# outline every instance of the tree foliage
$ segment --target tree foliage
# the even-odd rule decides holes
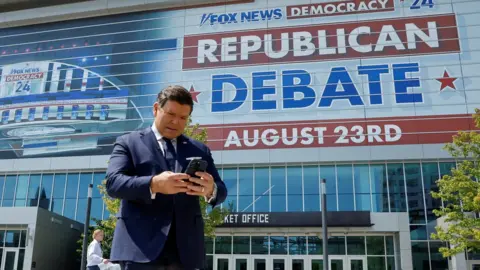
[[[105,257],[108,258],[109,256],[113,238],[113,234],[116,224],[116,213],[118,213],[120,206],[120,200],[109,197],[106,191],[106,180],[104,180],[101,185],[97,186],[101,194],[106,207],[110,215],[107,219],[96,221],[97,228],[104,230],[105,237],[102,245],[102,249]],[[202,211],[205,227],[205,236],[209,237],[213,237],[215,233],[215,227],[223,223],[223,219],[230,211],[226,208],[216,207],[212,209],[209,205],[203,198],[199,198],[200,206]],[[207,140],[207,130],[199,128],[199,124],[191,125],[191,119],[189,119],[188,126],[185,130],[184,134],[189,137],[205,143]],[[82,233],[82,239],[78,241],[82,244],[83,235]],[[93,231],[92,226],[90,235]],[[81,246],[80,248],[80,255],[81,253]],[[91,239],[91,236],[88,238]]]
[[[432,191],[432,197],[443,201],[443,206],[439,209],[433,210],[436,215],[444,218],[446,226],[436,226],[436,233],[432,233],[432,238],[450,243],[448,247],[440,248],[440,251],[444,257],[452,256],[460,252],[469,251],[480,251],[480,218],[477,218],[480,211],[480,175],[480,134],[474,131],[462,131],[453,137],[453,142],[446,145],[445,148],[452,156],[459,160],[457,168],[452,169],[451,175],[446,175],[437,181],[438,191]],[[473,116],[477,128],[480,128],[480,113],[478,108]]]

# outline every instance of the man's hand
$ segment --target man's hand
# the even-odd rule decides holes
[[[108,259],[104,259],[103,262],[104,264],[108,264],[109,262],[109,260]]]
[[[184,180],[189,178],[189,175],[182,173],[174,173],[169,171],[165,171],[160,174],[155,176],[152,178],[150,186],[153,193],[171,194],[184,193],[188,191],[187,184]]]
[[[193,195],[210,197],[212,195],[214,188],[214,182],[213,177],[209,174],[205,172],[196,172],[196,175],[200,178],[194,177],[190,177],[189,180],[190,181],[199,185],[196,185],[191,183],[187,185],[188,190],[187,193],[189,195]]]

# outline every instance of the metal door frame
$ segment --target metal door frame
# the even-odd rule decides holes
[[[228,261],[228,269],[231,270],[232,268],[232,255],[228,254],[215,254],[217,255],[213,255],[213,269],[216,270],[218,269],[218,259],[227,259]]]
[[[14,268],[15,270],[18,269],[18,262],[19,252],[19,248],[10,248],[7,247],[3,248],[3,253],[2,260],[0,263],[0,269],[3,270],[5,269],[6,255],[9,252],[15,252]]]

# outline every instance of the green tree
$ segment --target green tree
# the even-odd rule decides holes
[[[97,187],[102,195],[102,198],[110,215],[107,219],[101,220],[96,222],[98,227],[104,230],[105,236],[104,242],[101,246],[106,258],[110,253],[111,245],[112,244],[113,234],[116,224],[115,214],[118,213],[120,206],[120,200],[109,197],[106,191],[106,181],[104,180],[101,185],[97,186]],[[209,207],[211,208],[203,198],[199,198],[199,200],[203,216],[205,227],[205,237],[213,237],[215,234],[215,227],[222,224],[224,218],[230,211],[225,208],[216,207],[208,211]],[[199,124],[191,125],[191,119],[189,119],[188,125],[184,133],[187,136],[205,143],[207,140],[207,130],[199,127]],[[228,208],[229,209],[233,208],[231,204]],[[81,253],[81,247],[80,249],[80,255]]]
[[[453,137],[453,142],[446,145],[445,148],[451,155],[459,161],[457,168],[452,169],[451,175],[446,175],[437,181],[438,191],[432,191],[432,197],[443,201],[443,206],[439,209],[434,210],[435,215],[444,218],[445,226],[436,226],[436,233],[432,233],[432,238],[436,239],[449,243],[448,247],[440,248],[440,251],[444,257],[450,257],[460,252],[469,251],[480,251],[480,218],[475,218],[480,213],[480,183],[474,180],[480,178],[480,134],[474,131],[462,131]],[[478,108],[473,116],[476,127],[480,129],[480,113]]]

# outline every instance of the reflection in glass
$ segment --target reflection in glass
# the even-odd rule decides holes
[[[233,254],[250,254],[250,236],[234,236],[233,239]]]
[[[323,254],[323,252],[322,239],[316,236],[309,236],[308,239],[308,254],[311,255],[319,255]]]
[[[18,258],[17,269],[19,270],[23,269],[24,260],[25,254],[25,249],[19,249]]]
[[[101,198],[102,196],[99,189],[98,188],[99,185],[102,185],[102,183],[105,178],[105,173],[101,173],[97,172],[93,174],[93,183],[92,198]]]
[[[5,247],[19,247],[20,241],[20,237],[21,235],[20,230],[7,230],[5,234]]]
[[[289,237],[289,254],[292,255],[306,255],[306,236],[291,236],[293,237]]]
[[[345,237],[343,236],[333,236],[328,239],[328,246],[329,254],[334,255],[345,255]]]
[[[65,192],[66,180],[66,174],[55,174],[54,179],[53,197],[52,204],[52,208],[55,213],[62,214],[63,208],[63,200]]]
[[[4,175],[0,175],[0,206],[2,205],[1,202],[2,202],[3,194],[4,185],[5,181],[5,177]],[[1,263],[1,259],[0,257],[0,261]]]
[[[448,259],[443,257],[440,251],[438,250],[442,247],[446,247],[446,245],[441,242],[433,241],[429,241],[430,249],[431,269],[440,270],[448,270]]]
[[[350,270],[364,270],[363,264],[363,260],[359,259],[351,259],[350,262]]]
[[[365,236],[348,236],[347,239],[347,254],[350,255],[365,255]]]
[[[224,168],[223,171],[223,180],[225,184],[228,191],[228,195],[224,203],[223,202],[223,207],[224,207],[228,208],[232,203],[233,207],[233,211],[236,212],[238,211],[237,206],[237,169],[235,168]]]
[[[367,236],[366,240],[367,242],[367,255],[385,255],[384,238],[384,236]]]
[[[26,230],[21,230],[20,233],[20,247],[26,247],[26,239],[27,241],[26,236],[27,238]]]
[[[232,252],[232,237],[228,236],[219,236],[215,238],[215,254],[231,254]]]
[[[85,212],[87,205],[87,199],[78,199],[78,203],[76,212],[76,216],[75,220],[80,222],[83,223],[85,222],[86,213]]]
[[[288,199],[288,212],[299,212],[303,211],[303,201],[302,192],[303,186],[302,188],[303,183],[302,176],[302,167],[298,166],[287,166],[287,181],[288,189],[287,187]]]
[[[395,270],[395,257],[391,256],[388,256],[387,259],[387,270]]]
[[[268,254],[269,244],[268,236],[251,236],[251,243],[252,241],[251,252],[253,254]]]
[[[327,210],[330,211],[337,211],[336,190],[336,179],[335,166],[320,166],[320,178],[322,179],[326,179],[326,186],[327,192],[326,190],[327,198]]]
[[[40,189],[41,175],[39,174],[34,174],[30,175],[30,181],[28,189],[27,200],[27,206],[38,206],[39,198],[41,190]]]
[[[42,176],[40,188],[41,190],[39,197],[39,207],[46,209],[51,210],[50,205],[50,200],[52,195],[53,183],[53,175],[51,174],[43,174]]]
[[[235,270],[247,270],[247,259],[240,258],[242,259],[236,259],[235,262]]]
[[[355,206],[356,211],[370,211],[371,209],[370,183],[370,178],[369,165],[354,165],[354,176],[355,198]]]
[[[423,190],[420,164],[405,164],[405,174],[407,187],[410,224],[425,224],[426,220],[425,215]]]
[[[323,270],[323,260],[319,259],[312,259],[311,262],[311,269],[314,270]]]
[[[385,257],[369,257],[371,256],[367,257],[368,270],[385,270]]]
[[[424,194],[431,194],[432,191],[438,191],[437,187],[436,182],[439,178],[438,163],[423,163],[422,168],[424,189]],[[427,217],[427,222],[436,220],[437,216],[432,211],[441,207],[441,199],[435,199],[430,195],[425,197]]]
[[[17,176],[15,175],[8,175],[10,176],[6,176],[5,181],[3,200],[2,205],[4,207],[8,207],[13,206],[13,202],[15,193],[16,184],[17,180]]]
[[[270,254],[275,255],[286,255],[287,253],[287,238],[283,236],[271,236],[270,239]]]
[[[353,176],[352,165],[341,165],[337,166],[337,170],[338,192],[338,197],[339,211],[354,211],[353,182]]]
[[[238,208],[240,212],[253,212],[253,168],[239,168],[238,187],[239,200],[238,204]]]
[[[255,169],[255,198],[254,202],[255,206],[255,212],[269,212],[270,189],[269,178],[269,167],[259,167]]]
[[[371,182],[370,181],[373,199],[372,211],[376,212],[389,212],[388,190],[387,175],[386,168],[385,164],[373,164],[370,166]]]
[[[399,163],[399,164],[387,164],[388,177],[389,191],[391,212],[407,212],[406,202],[405,185],[404,177],[403,164]]]
[[[218,258],[217,261],[217,270],[228,270],[229,268],[229,260],[227,259],[222,258]]]
[[[15,206],[23,207],[26,206],[26,202],[28,187],[29,175],[19,175],[18,177],[16,191],[15,202]]]
[[[271,201],[271,212],[286,212],[286,182],[285,167],[271,167],[271,183],[272,187],[271,192],[272,196]]]
[[[343,270],[343,260],[332,259],[330,262],[330,269],[333,270]]]
[[[4,266],[4,270],[16,270],[16,260],[17,252],[15,251],[6,251],[5,254]]]
[[[410,226],[411,241],[412,240],[427,240],[427,237],[426,226],[422,225],[419,225],[415,226]]]
[[[387,255],[394,255],[394,243],[393,236],[385,236],[386,244]]]
[[[84,198],[86,199],[88,195],[88,187],[90,183],[92,183],[93,174],[91,173],[81,173],[80,176],[79,185],[79,189],[78,198],[80,199]],[[97,186],[93,186],[93,190],[94,190],[99,188]],[[93,197],[93,193],[92,191],[92,195]]]
[[[103,202],[101,198],[93,198],[92,200],[91,217],[92,222],[93,220],[94,219],[101,219],[102,217]]]
[[[0,247],[3,247],[4,244],[5,232],[6,234],[5,230],[0,230]]]
[[[306,212],[311,211],[320,211],[320,203],[319,170],[318,166],[304,166],[303,169],[304,193],[304,198],[305,210]]]

